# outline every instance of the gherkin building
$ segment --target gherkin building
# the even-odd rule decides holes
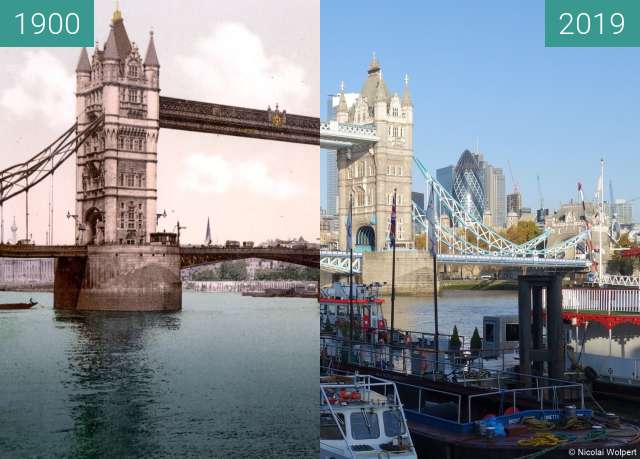
[[[454,177],[453,190],[454,198],[461,204],[468,214],[482,222],[485,201],[484,196],[482,170],[477,157],[466,149],[462,154],[454,170]]]

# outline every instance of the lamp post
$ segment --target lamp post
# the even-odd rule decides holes
[[[73,218],[75,223],[74,224],[74,230],[77,226],[78,231],[82,232],[85,229],[83,228],[81,229],[79,224],[78,223],[78,216],[74,214],[71,214],[70,211],[68,211],[66,216],[68,220],[69,219]],[[79,245],[79,238],[77,234],[76,237],[76,245]]]
[[[165,210],[164,208],[162,213],[157,213],[156,216],[156,224],[158,225],[160,217],[161,218],[165,218],[167,217],[166,208]]]

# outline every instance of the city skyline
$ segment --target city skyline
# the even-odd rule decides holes
[[[317,19],[320,2],[315,2],[315,8],[291,2],[286,6],[293,24],[257,0],[248,0],[246,11],[241,12],[231,6],[204,6],[194,0],[190,8],[203,10],[201,15],[187,16],[180,14],[190,3],[158,2],[152,12],[130,1],[122,1],[120,5],[129,37],[145,52],[152,28],[160,63],[160,87],[162,95],[263,109],[278,104],[289,113],[318,116],[319,34]],[[159,230],[172,231],[178,219],[183,226],[182,241],[190,243],[203,243],[207,217],[212,217],[213,240],[262,240],[275,237],[302,237],[313,242],[318,238],[318,216],[308,210],[308,202],[319,201],[318,152],[314,146],[186,132],[162,129],[158,148],[158,212],[166,211],[169,217],[160,219]],[[75,100],[75,71],[80,48],[20,49],[1,48],[0,55],[6,70],[0,78],[0,132],[12,153],[0,157],[0,170],[26,160],[47,146],[74,122]],[[75,161],[72,157],[56,172],[54,180],[54,239],[60,243],[73,243],[74,222],[65,216],[75,210]],[[50,183],[48,179],[29,192],[30,232],[38,243],[46,243]],[[99,0],[95,6],[95,36],[101,49],[107,37],[114,6],[111,0]],[[24,238],[25,218],[24,197],[19,196],[4,205],[5,240],[9,238],[12,219],[16,217],[20,238]],[[294,50],[288,45],[293,38],[300,44]]]
[[[640,167],[640,153],[635,142],[635,122],[640,114],[640,93],[635,87],[637,79],[627,66],[638,60],[639,51],[634,48],[569,48],[553,49],[544,47],[544,4],[517,5],[503,0],[488,5],[464,2],[454,5],[431,5],[416,14],[403,18],[402,28],[390,26],[388,22],[395,14],[390,4],[362,10],[357,2],[337,7],[331,3],[321,9],[322,61],[332,63],[322,67],[321,92],[323,98],[336,93],[342,80],[347,93],[359,90],[361,69],[375,51],[388,80],[395,86],[402,84],[398,75],[408,74],[415,107],[415,154],[434,174],[436,169],[455,162],[463,149],[478,150],[495,166],[507,171],[507,160],[511,161],[514,176],[523,195],[523,207],[538,208],[537,174],[542,182],[545,207],[557,210],[561,203],[578,198],[577,182],[583,182],[586,199],[593,199],[601,158],[605,158],[605,183],[612,177],[616,197],[630,200],[637,196],[634,180],[628,172]],[[323,151],[321,204],[326,207],[326,155]],[[370,39],[345,42],[340,31],[365,34]],[[414,172],[414,190],[423,192],[424,185]],[[455,30],[456,40],[451,39],[450,23],[466,24]],[[506,177],[506,190],[512,189],[511,177]],[[355,14],[362,20],[345,22]],[[640,202],[634,201],[634,212],[638,213]]]

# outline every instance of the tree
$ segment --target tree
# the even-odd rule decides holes
[[[634,258],[621,256],[620,252],[614,252],[613,256],[608,262],[606,266],[606,272],[609,274],[617,274],[629,276],[633,274],[634,268],[638,263]],[[634,245],[629,238],[628,232],[621,235],[617,245],[622,248],[632,248]]]
[[[470,349],[473,351],[478,351],[482,349],[482,341],[477,328],[475,326],[470,343]]]
[[[522,244],[540,235],[543,231],[532,221],[520,221],[516,224],[511,226],[505,231],[501,233],[503,237],[516,244]]]
[[[218,270],[219,279],[224,280],[237,281],[246,280],[247,278],[246,262],[243,260],[234,261],[224,262],[220,263]]]
[[[459,350],[461,347],[461,341],[459,335],[458,330],[456,325],[454,325],[452,334],[449,341],[449,349],[452,350]]]

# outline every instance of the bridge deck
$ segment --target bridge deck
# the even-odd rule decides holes
[[[276,111],[262,110],[186,100],[167,97],[160,97],[160,127],[164,128],[220,134],[316,145],[320,145],[320,122],[319,118],[297,115]]]
[[[287,262],[309,267],[320,268],[320,253],[318,249],[307,248],[262,247],[242,248],[236,248],[201,246],[180,246],[181,266],[184,267],[236,259],[259,258]],[[0,258],[52,258],[75,257],[87,257],[89,252],[89,246],[63,245],[54,246],[36,245],[0,245]]]

